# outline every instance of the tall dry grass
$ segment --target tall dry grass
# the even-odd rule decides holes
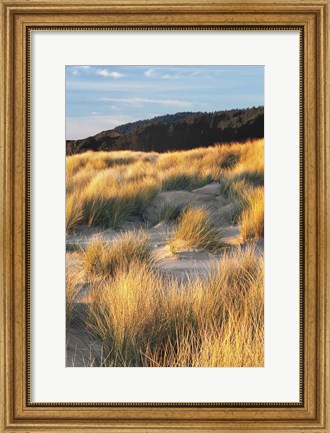
[[[163,289],[159,283],[159,277],[151,270],[147,264],[139,261],[133,261],[126,270],[116,273],[115,277],[109,280],[104,280],[102,285],[96,279],[96,284],[92,283],[87,321],[87,326],[101,341],[110,364],[118,366],[142,366],[142,352],[149,341],[153,340],[159,331],[159,322],[161,318],[161,300],[164,295]]]
[[[230,200],[239,203],[237,214],[232,221],[236,224],[243,207],[245,196],[252,189],[263,185],[263,171],[264,167],[263,150],[263,139],[242,143],[233,143],[183,151],[170,152],[162,154],[127,151],[99,152],[87,152],[67,157],[66,164],[66,178],[67,198],[70,203],[67,207],[67,221],[77,221],[73,224],[68,224],[67,231],[73,230],[78,224],[86,224],[92,226],[99,225],[115,228],[119,228],[126,221],[132,217],[140,217],[159,191],[186,190],[190,191],[214,181],[221,182],[221,193]]]
[[[251,246],[236,252],[229,253],[209,275],[181,284],[168,277],[163,277],[155,270],[150,269],[146,263],[132,261],[127,269],[118,272],[109,280],[94,280],[91,285],[87,323],[89,328],[103,343],[108,365],[119,366],[159,366],[163,367],[186,366],[263,366],[263,257]]]
[[[66,196],[66,230],[67,232],[71,232],[75,227],[83,221],[83,209],[81,204],[79,195],[73,193]]]
[[[261,186],[251,191],[247,198],[247,204],[240,217],[239,224],[241,234],[244,240],[256,240],[264,237],[264,190]]]
[[[78,270],[68,266],[66,268],[66,321],[67,325],[70,325],[74,315],[75,307],[76,303],[78,299],[81,286],[83,279],[82,273]]]
[[[81,197],[81,204],[84,214],[84,222],[91,226],[94,225],[102,225],[108,227],[117,228],[131,216],[137,215],[141,215],[157,193],[158,189],[156,183],[151,179],[136,179],[135,181],[121,182],[120,176],[114,168],[101,171],[89,184],[83,191]]]
[[[124,232],[117,236],[112,243],[99,237],[94,239],[87,247],[85,251],[84,264],[84,269],[87,274],[107,276],[113,276],[118,270],[123,271],[127,269],[132,261],[143,264],[146,263],[150,269],[157,266],[157,261],[154,256],[147,234],[141,230]]]
[[[113,152],[89,152],[67,157],[67,205],[66,209],[67,233],[82,225],[113,227],[117,229],[133,217],[141,219],[145,210],[160,191],[192,190],[214,181],[218,182],[219,194],[230,207],[231,224],[238,224],[245,246],[231,251],[221,252],[218,265],[207,274],[196,277],[185,276],[182,282],[162,273],[146,234],[142,231],[120,233],[112,243],[97,237],[81,254],[83,258],[83,282],[89,286],[87,305],[86,326],[103,345],[103,358],[98,364],[104,366],[168,367],[181,366],[263,366],[263,257],[250,241],[263,237],[264,201],[263,178],[263,139],[244,143],[236,143],[162,154],[125,151]],[[159,221],[175,221],[174,234],[169,241],[171,250],[175,253],[181,249],[205,249],[213,252],[223,246],[222,228],[210,216],[209,210],[201,207],[187,208],[166,203],[159,211]],[[68,321],[72,319],[74,305],[77,300],[82,274],[72,267],[67,277],[67,303]],[[93,358],[93,366],[99,362]]]
[[[173,253],[181,249],[207,249],[213,251],[220,248],[224,245],[222,238],[222,233],[221,228],[216,227],[211,221],[209,216],[207,210],[202,207],[188,207],[182,214],[179,220],[173,236],[169,243],[170,248]]]

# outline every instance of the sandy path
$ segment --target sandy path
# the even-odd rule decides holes
[[[102,348],[102,344],[98,341],[95,338],[86,328],[83,318],[86,310],[86,303],[80,302],[76,304],[72,322],[67,328],[66,337],[66,367],[73,367],[99,366],[103,359]]]

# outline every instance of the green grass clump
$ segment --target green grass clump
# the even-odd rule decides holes
[[[255,170],[253,171],[245,171],[238,174],[234,177],[235,181],[239,182],[240,181],[244,181],[248,186],[252,186],[256,187],[265,185],[264,184],[264,172]]]
[[[157,221],[156,223],[162,222],[166,223],[176,221],[180,215],[181,215],[184,210],[184,206],[183,205],[179,205],[166,201],[160,208],[157,217]]]
[[[187,174],[175,173],[164,177],[161,183],[161,190],[163,191],[182,190],[188,190],[193,189],[195,184],[196,184],[196,179],[191,175]]]
[[[161,191],[186,190],[190,191],[190,190],[198,188],[203,186],[213,181],[212,176],[208,175],[203,175],[197,176],[194,174],[186,174],[178,172],[173,172],[175,173],[165,174],[161,182]]]

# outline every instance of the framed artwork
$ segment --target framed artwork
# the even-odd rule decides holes
[[[154,1],[44,1],[22,3],[1,1],[2,28],[1,111],[2,222],[1,383],[2,431],[146,431],[288,431],[329,432],[329,278],[328,238],[329,89],[326,76],[329,70],[329,1],[262,2]]]

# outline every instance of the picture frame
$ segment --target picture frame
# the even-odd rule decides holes
[[[1,1],[2,32],[1,91],[1,179],[2,217],[1,226],[2,252],[1,256],[2,282],[0,315],[1,319],[1,431],[57,431],[109,431],[113,432],[134,431],[154,432],[169,431],[228,431],[330,432],[329,359],[329,217],[328,212],[329,192],[329,69],[329,0],[285,1],[274,2],[189,0],[184,3],[170,0],[160,2],[92,0],[76,1],[42,0],[23,3],[12,1]],[[30,253],[30,184],[30,88],[29,76],[30,32],[35,28],[47,30],[90,30],[104,28],[135,30],[160,29],[227,29],[236,28],[253,30],[282,29],[298,29],[301,33],[301,99],[300,138],[304,145],[302,157],[304,174],[300,192],[304,207],[301,212],[303,266],[301,267],[300,372],[301,395],[299,403],[138,403],[32,403],[30,397],[31,370],[29,365],[30,353]]]

